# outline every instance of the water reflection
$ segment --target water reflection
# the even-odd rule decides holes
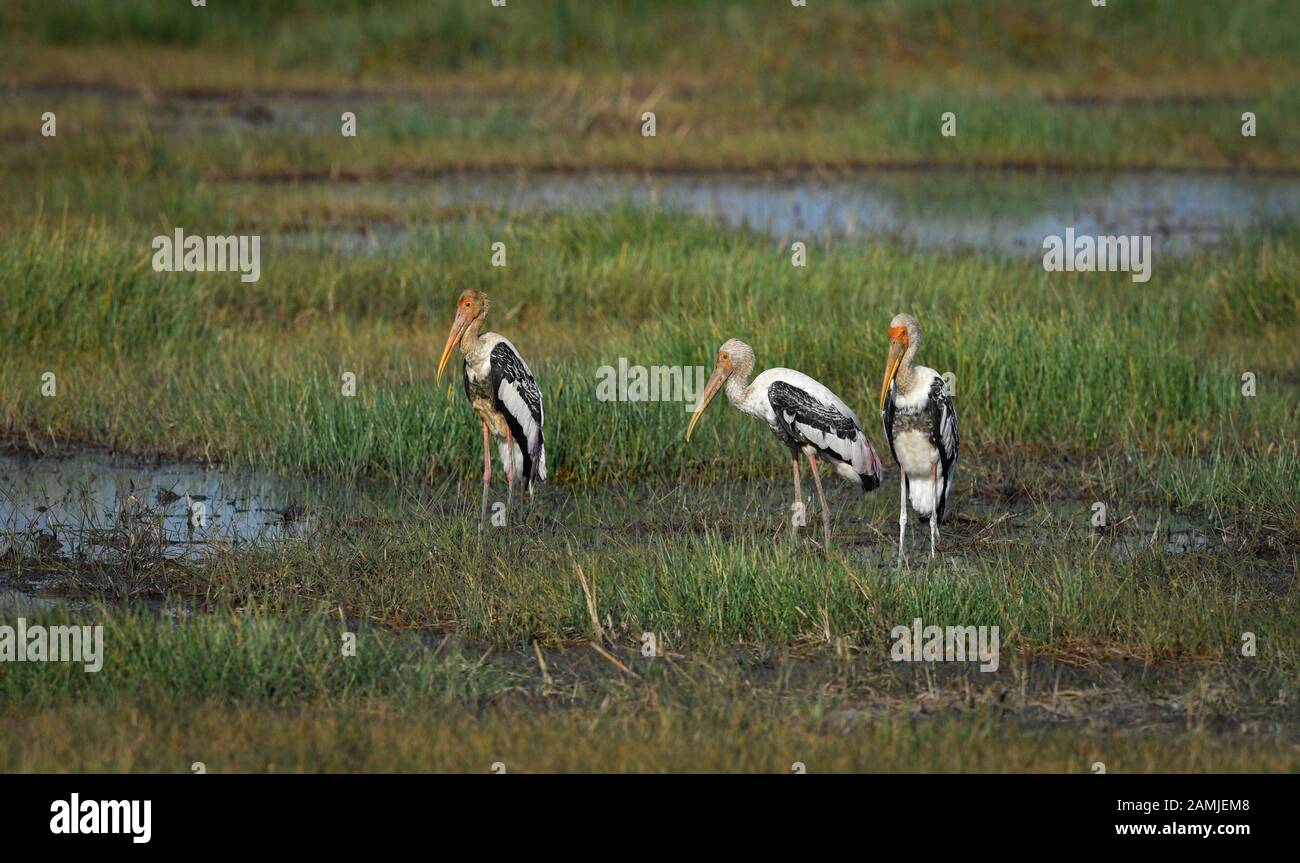
[[[233,474],[191,463],[166,463],[151,467],[127,463],[103,454],[84,453],[65,458],[36,458],[25,456],[0,456],[0,547],[0,555],[15,553],[44,556],[93,557],[108,554],[123,541],[148,541],[169,556],[196,556],[215,543],[241,544],[292,536],[302,531],[311,521],[303,502],[312,497],[308,481],[252,474]]]
[[[416,213],[429,206],[490,209],[506,218],[531,211],[601,210],[626,205],[702,216],[726,226],[766,233],[781,241],[891,238],[920,249],[976,249],[1014,255],[1041,256],[1043,238],[1072,227],[1078,235],[1151,235],[1157,255],[1175,255],[1222,243],[1233,234],[1271,225],[1300,213],[1300,178],[1171,173],[1105,174],[926,172],[901,171],[839,176],[818,175],[791,179],[759,175],[530,174],[514,176],[466,176],[419,182],[372,182],[334,186],[340,196],[378,201]],[[318,232],[291,242],[351,254],[379,254],[407,249],[415,240],[403,224],[389,224],[360,233]]]

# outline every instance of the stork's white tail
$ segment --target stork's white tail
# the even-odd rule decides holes
[[[510,457],[513,456],[514,464],[514,479],[526,481],[530,491],[536,482],[545,480],[547,476],[544,446],[540,446],[533,460],[533,476],[529,477],[524,476],[524,458],[518,442],[514,442],[512,451],[508,451],[506,441],[499,441],[499,452],[503,468],[509,471]]]
[[[842,477],[860,484],[864,492],[870,492],[879,486],[883,477],[883,468],[881,462],[874,449],[863,433],[859,431],[852,453],[852,463],[836,462],[835,469]]]

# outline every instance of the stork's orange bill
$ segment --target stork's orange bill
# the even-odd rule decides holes
[[[440,378],[449,359],[470,320],[470,316],[467,312],[467,306],[460,304],[447,340],[441,355],[437,371],[437,377]]]
[[[879,407],[882,411],[891,383],[896,375],[902,359],[908,345],[907,329],[904,325],[890,328],[889,333],[891,342],[879,402]]]
[[[689,443],[691,435],[701,416],[728,377],[730,372],[719,362],[708,381],[699,405],[692,417],[686,433],[686,439]]]

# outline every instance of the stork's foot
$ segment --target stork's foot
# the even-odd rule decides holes
[[[829,532],[824,528],[820,534],[814,529],[807,532],[805,540],[809,546],[817,552],[824,555],[829,555],[831,548],[831,537]]]

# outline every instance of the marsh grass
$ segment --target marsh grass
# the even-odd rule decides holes
[[[873,414],[888,316],[904,307],[920,318],[929,336],[918,360],[956,376],[964,439],[971,452],[1035,447],[1076,452],[1119,444],[1192,455],[1219,447],[1223,469],[1272,470],[1272,488],[1284,488],[1295,475],[1294,442],[1297,353],[1291,272],[1296,268],[1294,228],[1235,246],[1229,253],[1167,260],[1146,286],[1103,274],[1053,280],[1034,263],[972,254],[917,256],[892,246],[832,243],[810,269],[796,269],[766,238],[731,234],[698,220],[624,208],[610,213],[539,217],[496,229],[493,220],[416,227],[420,243],[377,258],[278,251],[266,260],[261,283],[251,288],[231,276],[157,274],[148,266],[148,232],[62,227],[46,220],[0,243],[0,271],[11,274],[0,332],[6,343],[0,409],[4,437],[38,448],[81,439],[139,451],[193,455],[271,470],[410,478],[473,470],[481,452],[454,373],[440,385],[431,376],[453,297],[464,287],[484,288],[496,301],[488,325],[512,337],[536,372],[547,407],[549,460],[559,481],[662,478],[703,470],[747,476],[771,466],[771,447],[759,445],[763,432],[723,408],[713,408],[694,449],[682,443],[684,404],[604,402],[595,399],[596,369],[626,356],[631,364],[709,366],[718,343],[736,335],[755,345],[760,367],[784,365],[810,371],[868,417]],[[498,235],[515,250],[505,270],[478,265]],[[59,398],[40,396],[41,374],[51,369],[62,381]],[[1242,397],[1239,377],[1246,368],[1259,376],[1258,396]],[[342,372],[358,374],[358,397],[341,396]]]
[[[93,604],[27,615],[27,625],[103,626],[103,669],[88,674],[79,663],[8,662],[0,682],[0,700],[7,705],[31,707],[85,699],[106,703],[125,702],[141,704],[196,699],[231,705],[253,703],[276,707],[340,703],[357,704],[372,699],[423,703],[431,707],[452,702],[472,709],[478,696],[500,684],[493,681],[493,670],[479,667],[474,659],[455,647],[432,649],[419,639],[353,626],[315,614],[291,620],[244,614],[189,614],[182,608],[133,611]],[[356,655],[344,654],[344,633],[356,635]],[[6,613],[6,624],[13,626],[13,615]]]
[[[209,597],[291,610],[337,604],[358,616],[398,626],[446,627],[507,646],[538,637],[554,644],[606,636],[630,646],[645,632],[659,632],[676,648],[710,649],[737,643],[834,646],[837,640],[883,655],[891,627],[920,618],[1002,626],[1007,650],[1055,655],[1124,656],[1141,661],[1229,659],[1239,652],[1242,631],[1269,632],[1270,663],[1289,664],[1297,648],[1289,631],[1297,613],[1293,596],[1230,552],[1191,554],[1182,559],[1166,558],[1157,548],[1134,556],[1116,555],[1109,541],[1091,543],[1086,535],[995,541],[950,552],[951,572],[924,568],[895,572],[887,561],[893,549],[843,549],[844,557],[828,561],[807,550],[791,549],[768,534],[697,530],[688,538],[650,536],[638,541],[608,540],[596,548],[564,547],[544,536],[513,549],[492,541],[478,548],[468,530],[436,524],[385,528],[382,539],[352,534],[345,545],[292,548],[218,563],[206,572]],[[602,631],[594,632],[581,581],[589,583]]]
[[[1226,668],[1141,673],[1113,665],[1098,678],[1061,664],[1013,663],[994,676],[955,668],[881,670],[880,663],[845,654],[820,659],[765,649],[705,658],[645,658],[626,650],[623,671],[588,649],[540,649],[530,654],[497,654],[456,639],[431,645],[417,637],[316,616],[292,619],[254,614],[178,616],[72,607],[29,615],[33,624],[104,624],[105,666],[95,675],[61,664],[13,664],[0,679],[0,767],[7,771],[124,771],[189,772],[198,760],[210,771],[486,771],[499,760],[512,772],[595,771],[700,771],[787,772],[800,760],[812,771],[1003,771],[1086,772],[1095,760],[1106,760],[1109,772],[1287,770],[1295,764],[1295,741],[1277,725],[1276,693],[1288,675]],[[357,631],[357,655],[342,656],[341,634]]]
[[[1255,632],[1267,646],[1242,668],[1291,669],[1300,645],[1295,643],[1296,598],[1288,583],[1296,565],[1297,526],[1289,501],[1245,512],[1221,496],[1175,508],[1120,459],[1057,468],[1054,485],[1037,484],[1049,463],[973,465],[955,519],[945,530],[942,561],[927,563],[923,539],[913,530],[910,566],[895,567],[892,495],[860,496],[844,484],[830,486],[836,544],[828,557],[811,538],[791,540],[785,476],[726,484],[696,479],[673,483],[550,488],[532,505],[517,503],[508,529],[476,530],[476,483],[452,481],[374,496],[362,492],[311,506],[310,526],[295,537],[251,547],[215,546],[211,554],[176,566],[150,566],[147,586],[133,568],[111,559],[60,560],[61,593],[77,598],[174,597],[212,610],[342,615],[395,630],[412,629],[468,637],[509,652],[534,641],[555,646],[598,642],[629,650],[652,631],[671,649],[698,653],[756,644],[887,657],[891,629],[916,618],[1000,627],[1007,656],[1046,656],[1088,663],[1119,659],[1148,663],[1239,663],[1242,633]],[[1107,527],[1092,526],[1094,496],[1108,505]],[[1169,482],[1187,482],[1191,467],[1175,460]],[[50,562],[10,560],[18,570],[49,571]],[[1206,464],[1200,470],[1222,476],[1222,465]]]

